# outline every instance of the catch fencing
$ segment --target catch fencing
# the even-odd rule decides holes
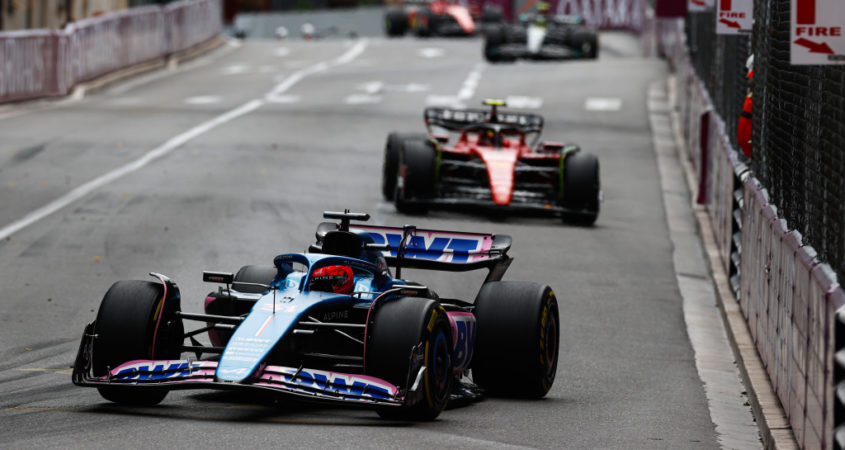
[[[658,49],[674,66],[679,116],[685,155],[693,165],[698,181],[697,200],[708,209],[723,266],[728,273],[753,340],[799,445],[807,449],[842,447],[833,434],[845,419],[845,409],[839,399],[845,396],[845,364],[845,351],[834,359],[834,354],[845,345],[845,327],[837,318],[837,312],[845,303],[845,296],[837,281],[836,273],[792,225],[785,210],[778,212],[781,200],[770,195],[767,182],[758,176],[761,142],[771,124],[765,100],[755,105],[753,159],[750,163],[737,151],[735,125],[739,114],[734,104],[740,105],[745,95],[744,50],[748,44],[748,38],[707,37],[710,29],[716,27],[713,14],[697,13],[683,20],[658,20],[649,27],[656,35]],[[760,82],[755,67],[754,103],[766,85]],[[783,133],[789,133],[801,124],[796,122]],[[797,148],[781,149],[784,154]],[[788,62],[788,53],[779,56]]]
[[[74,86],[117,70],[138,64],[162,59],[202,43],[218,35],[222,31],[221,0],[184,0],[161,7],[155,6],[136,8],[76,22],[59,31],[33,30],[0,33],[0,102],[17,101],[45,97],[66,95]]]

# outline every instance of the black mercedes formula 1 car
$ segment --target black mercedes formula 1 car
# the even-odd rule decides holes
[[[580,16],[559,16],[536,14],[522,17],[520,24],[510,25],[504,24],[488,28],[483,51],[485,59],[490,62],[512,62],[518,59],[545,60],[597,59],[599,49],[597,32],[595,28],[585,25]]]

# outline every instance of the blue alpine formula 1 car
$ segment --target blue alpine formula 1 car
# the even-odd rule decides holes
[[[507,254],[512,242],[510,236],[355,224],[349,222],[369,220],[368,214],[326,212],[323,217],[340,221],[319,224],[316,241],[306,252],[277,255],[272,266],[245,266],[236,273],[203,272],[204,281],[224,284],[205,298],[205,314],[181,312],[178,285],[163,275],[151,273],[158,281],[116,281],[105,294],[94,322],[86,326],[71,377],[76,385],[96,387],[106,400],[128,405],[153,405],[162,401],[170,389],[242,389],[371,407],[384,417],[412,420],[431,420],[438,416],[448,401],[485,394],[537,398],[544,396],[554,383],[558,359],[559,319],[557,300],[550,287],[530,282],[500,281],[512,260]],[[401,279],[402,267],[461,272],[484,268],[489,272],[474,302],[439,297],[431,288]],[[199,322],[198,328],[185,332],[185,321]],[[207,333],[210,344],[202,344],[196,337]]]

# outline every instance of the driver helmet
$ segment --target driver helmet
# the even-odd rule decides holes
[[[485,129],[480,132],[478,142],[479,145],[490,146],[494,146],[496,142],[496,131],[491,129]]]
[[[353,292],[354,280],[354,272],[350,266],[340,265],[332,265],[319,268],[311,274],[310,283],[310,290],[316,291],[331,292],[339,294],[350,294]]]

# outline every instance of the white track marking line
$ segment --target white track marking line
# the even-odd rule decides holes
[[[345,64],[353,60],[363,52],[367,46],[368,42],[366,39],[362,39],[352,46],[349,50],[339,57],[331,61],[318,63],[297,71],[288,76],[285,80],[275,86],[269,93],[265,95],[265,100],[269,102],[276,102],[278,97],[307,76],[315,74],[326,70],[330,68]]]
[[[190,97],[184,100],[184,103],[188,104],[197,105],[203,105],[219,103],[221,100],[221,98],[217,96],[196,96],[194,97]]]
[[[457,95],[452,96],[432,94],[427,96],[426,101],[426,105],[446,106],[454,108],[465,108],[466,106],[463,102],[472,98],[480,81],[484,64],[478,63],[468,75]]]
[[[542,98],[538,97],[520,96],[507,96],[505,101],[508,107],[516,108],[521,109],[538,109],[542,107],[543,102]]]
[[[31,212],[21,219],[10,224],[0,229],[0,240],[9,237],[14,233],[44,218],[78,200],[95,190],[114,181],[119,178],[136,171],[150,163],[168,154],[175,149],[192,139],[216,127],[252,111],[263,105],[262,100],[252,100],[239,107],[214,118],[170,139],[160,146],[150,151],[138,159],[100,176],[77,187],[66,194]]]
[[[584,108],[588,111],[617,111],[621,109],[622,101],[618,98],[589,98],[585,101]]]
[[[265,104],[264,100],[254,99],[242,105],[194,127],[168,140],[161,145],[148,152],[136,160],[117,168],[79,186],[64,195],[29,213],[21,219],[0,228],[0,239],[4,239],[80,199],[99,188],[140,169],[152,162],[164,156],[193,139],[215,128],[255,110]],[[323,70],[350,62],[364,51],[367,45],[367,40],[361,40],[339,57],[329,62],[318,63],[308,69],[292,75],[286,80],[278,85],[267,95],[274,94],[278,96],[306,76]]]

